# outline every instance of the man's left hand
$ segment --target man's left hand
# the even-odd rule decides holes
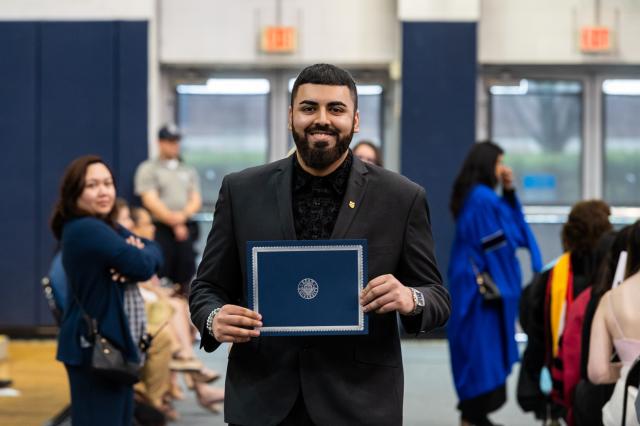
[[[187,226],[183,224],[174,225],[173,230],[176,241],[185,241],[187,240],[189,236],[189,232]]]
[[[360,300],[365,312],[385,313],[395,311],[405,315],[411,313],[414,308],[414,301],[412,292],[391,274],[386,274],[375,278],[370,281],[363,291]]]

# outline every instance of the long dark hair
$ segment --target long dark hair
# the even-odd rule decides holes
[[[632,226],[626,226],[617,232],[615,235],[612,246],[607,255],[601,262],[596,273],[592,292],[593,296],[591,297],[599,298],[611,288],[615,273],[620,253],[622,251],[627,249],[632,230]],[[628,258],[628,266],[630,263],[630,259]]]
[[[632,225],[628,235],[627,247],[626,250],[628,254],[625,275],[625,279],[636,273],[640,270],[640,219]]]
[[[457,217],[464,203],[465,198],[472,187],[477,184],[483,184],[493,188],[497,185],[498,181],[495,175],[495,169],[498,157],[504,153],[503,149],[493,142],[488,141],[484,141],[473,145],[466,157],[462,167],[454,183],[450,204],[450,209],[454,217]]]
[[[113,172],[109,167],[99,156],[93,155],[86,155],[73,160],[66,168],[61,181],[58,199],[54,207],[50,222],[51,230],[58,241],[62,235],[62,230],[65,223],[73,218],[90,215],[89,213],[81,209],[77,205],[77,201],[84,189],[85,185],[85,177],[89,166],[98,163],[103,164],[109,171],[113,179]],[[106,217],[102,217],[110,226],[115,226],[115,219],[116,209],[115,204]]]

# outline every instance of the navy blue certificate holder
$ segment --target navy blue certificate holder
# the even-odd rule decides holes
[[[261,314],[263,324],[260,335],[335,335],[368,333],[368,321],[360,303],[360,296],[367,283],[367,240],[281,240],[277,241],[248,241],[247,246],[247,281],[249,308]]]

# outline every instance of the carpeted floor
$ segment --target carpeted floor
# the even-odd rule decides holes
[[[69,403],[69,393],[66,373],[63,365],[55,360],[56,341],[52,340],[12,340],[9,345],[9,365],[11,377],[13,381],[12,388],[20,392],[20,396],[14,397],[0,397],[0,425],[7,426],[22,426],[41,425],[56,414]]]

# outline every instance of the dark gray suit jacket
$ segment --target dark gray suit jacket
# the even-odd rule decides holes
[[[247,343],[233,345],[228,362],[225,401],[225,422],[244,425],[272,425],[283,421],[301,391],[310,417],[319,425],[402,425],[403,393],[403,372],[396,313],[380,314],[370,313],[369,318],[369,334],[360,336],[328,336],[296,337],[264,336]],[[368,239],[368,280],[383,274],[392,274],[405,285],[415,287],[425,295],[426,307],[422,314],[414,317],[401,316],[404,327],[411,333],[430,330],[445,324],[450,312],[450,300],[436,265],[428,208],[424,189],[400,175],[362,162],[354,157],[346,192],[331,239]],[[214,220],[201,263],[191,289],[190,304],[192,319],[202,334],[202,345],[206,351],[214,351],[220,344],[206,331],[206,319],[212,310],[225,304],[247,305],[246,284],[246,242],[252,240],[296,240],[291,203],[293,160],[289,158],[229,175],[224,179],[216,206]],[[348,206],[349,201],[355,201],[355,209]]]

